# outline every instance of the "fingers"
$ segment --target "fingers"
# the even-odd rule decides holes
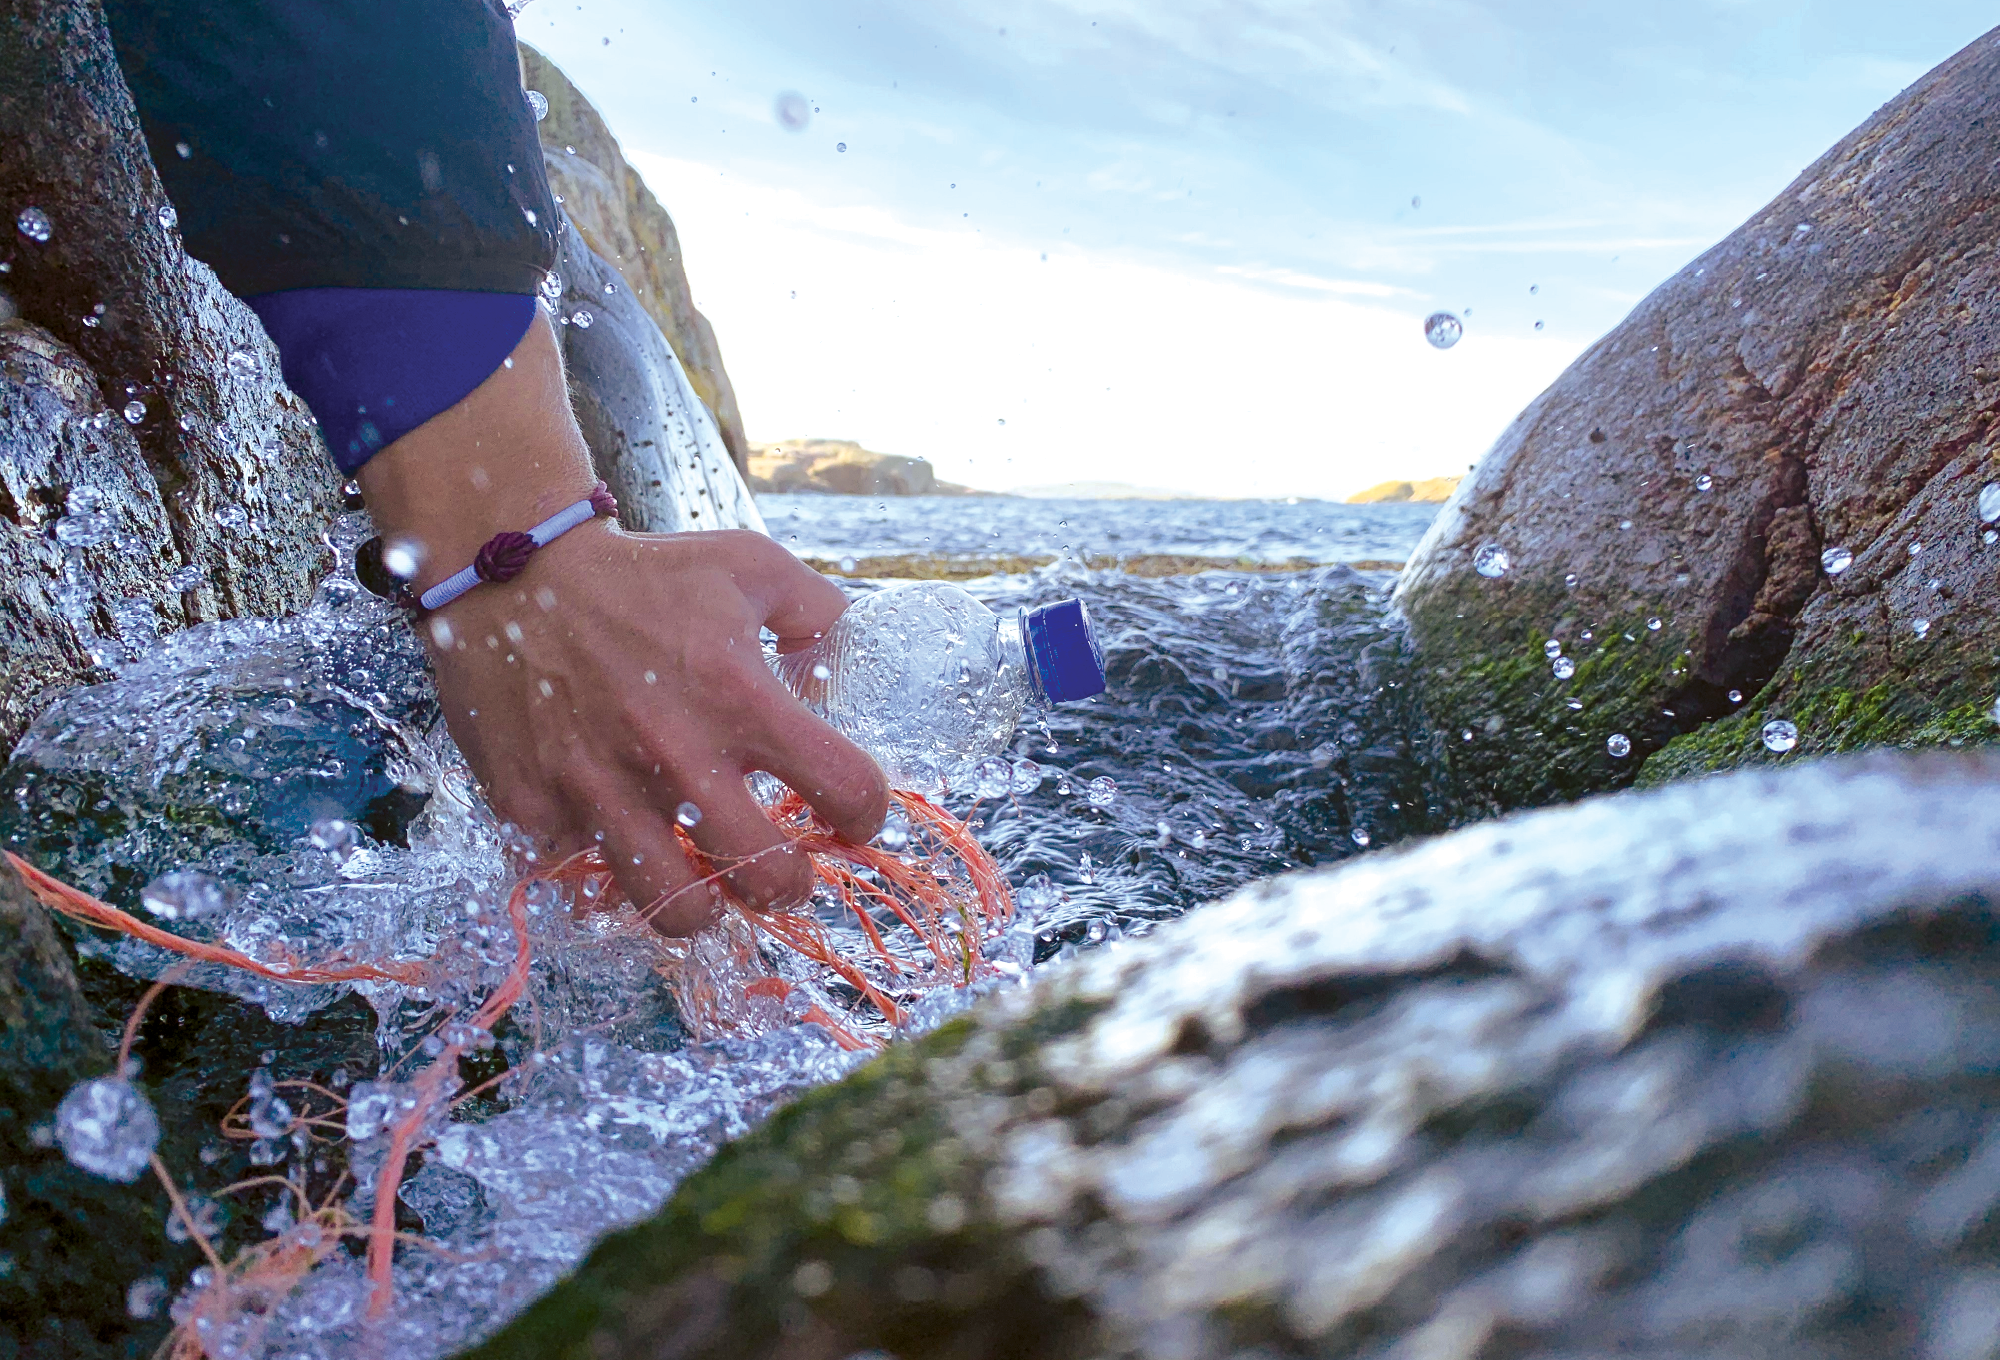
[[[670,823],[640,797],[633,797],[630,808],[621,808],[604,829],[603,853],[621,889],[654,929],[671,936],[689,936],[711,923],[723,909],[718,885],[702,882],[680,846]]]
[[[889,794],[887,779],[873,758],[799,704],[774,705],[772,720],[764,737],[764,768],[804,797],[841,838],[863,845],[878,833],[888,812]]]
[[[688,834],[725,874],[731,891],[745,903],[758,908],[787,908],[805,901],[813,889],[814,873],[809,855],[795,847],[751,797],[739,777],[728,777],[708,783],[696,803],[701,815]]]
[[[784,643],[810,640],[826,631],[846,607],[847,598],[837,585],[810,568],[777,543],[761,534],[745,533],[746,542],[736,546],[749,558],[736,576],[739,587],[763,608],[763,624]]]

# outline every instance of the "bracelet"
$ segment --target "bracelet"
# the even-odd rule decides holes
[[[588,497],[567,507],[525,532],[509,531],[494,535],[479,551],[473,563],[413,599],[406,582],[394,575],[383,561],[383,541],[378,535],[361,544],[355,555],[356,574],[361,584],[373,593],[425,613],[443,608],[482,582],[505,583],[522,573],[534,553],[571,530],[597,517],[615,517],[619,506],[603,481],[597,481]]]

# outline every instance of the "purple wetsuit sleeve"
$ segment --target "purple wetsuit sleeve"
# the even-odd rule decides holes
[[[309,288],[262,294],[246,299],[279,349],[285,381],[312,409],[330,451],[343,471],[352,474],[376,452],[465,398],[492,374],[520,342],[534,318],[537,298],[524,294],[443,290],[344,288]]]

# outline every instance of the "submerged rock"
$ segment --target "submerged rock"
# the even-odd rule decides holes
[[[2000,317],[1987,302],[1999,287],[2000,35],[1988,34],[1912,86],[1809,168],[1762,212],[1653,293],[1520,416],[1454,495],[1408,566],[1397,595],[1422,657],[1421,687],[1471,811],[1544,802],[1647,778],[1778,758],[1758,737],[1771,718],[1796,723],[1798,756],[1861,746],[1989,739],[2000,616],[1989,606],[2000,535],[1989,535],[1982,489],[2000,478]],[[1505,571],[1482,573],[1475,562],[1490,547],[1504,552]],[[1544,645],[1557,642],[1574,673],[1559,678]]]
[[[1337,870],[1268,880],[1142,941],[1094,954],[801,1102],[719,1156],[652,1222],[615,1236],[480,1356],[843,1356],[873,1346],[898,1356],[1667,1356],[1856,1357],[1988,1354],[1994,1338],[2000,1075],[2000,755],[1861,757],[1586,803],[1484,825]]]
[[[520,45],[524,86],[546,99],[546,114],[539,126],[549,184],[590,249],[612,262],[636,301],[655,321],[684,368],[687,380],[713,417],[722,442],[740,472],[747,474],[749,451],[735,397],[712,327],[693,302],[676,229],[668,214],[635,170],[626,162],[615,138],[590,102],[547,57],[525,43]]]

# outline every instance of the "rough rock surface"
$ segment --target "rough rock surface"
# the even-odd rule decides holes
[[[1270,879],[1140,941],[1093,954],[800,1102],[691,1179],[661,1217],[616,1237],[480,1355],[843,1357],[872,1346],[899,1357],[1762,1357],[1990,1356],[2000,1341],[2000,912],[2000,753],[1861,756],[1605,798],[1494,822],[1333,870]]]
[[[751,488],[757,492],[911,496],[973,494],[965,487],[936,479],[931,463],[924,458],[874,452],[851,440],[803,439],[753,446],[748,472]]]
[[[45,688],[94,678],[92,654],[152,630],[245,613],[278,614],[302,605],[325,564],[320,534],[337,506],[338,484],[306,410],[279,382],[277,358],[254,316],[185,253],[142,138],[97,5],[86,0],[23,0],[9,9],[0,62],[0,314],[17,318],[0,329],[0,489],[0,568],[8,585],[0,626],[0,744],[13,742]],[[97,491],[109,536],[80,550],[53,537],[53,525],[89,498],[79,491]]]
[[[749,449],[735,397],[711,325],[693,303],[675,225],[646,184],[628,164],[601,116],[558,68],[535,48],[520,44],[524,84],[548,100],[548,114],[539,127],[551,187],[589,246],[614,263],[643,307],[653,317],[684,366],[687,378],[713,417],[732,460],[747,475]]]
[[[1758,733],[1773,718],[1797,724],[1800,754],[1875,744],[1989,739],[2000,617],[1990,606],[2000,547],[1983,540],[1980,489],[2000,477],[2000,112],[2000,34],[1988,34],[1916,83],[1808,169],[1763,211],[1656,291],[1520,416],[1457,491],[1412,559],[1397,594],[1422,659],[1421,688],[1471,812],[1559,799],[1649,776],[1769,759]],[[1480,575],[1474,557],[1489,544],[1508,556],[1505,575]],[[1553,639],[1574,663],[1574,677],[1558,680],[1543,647]],[[1823,551],[1849,551],[1854,565],[1836,576],[1821,569]],[[1630,740],[1629,756],[1610,753],[1614,733]]]

